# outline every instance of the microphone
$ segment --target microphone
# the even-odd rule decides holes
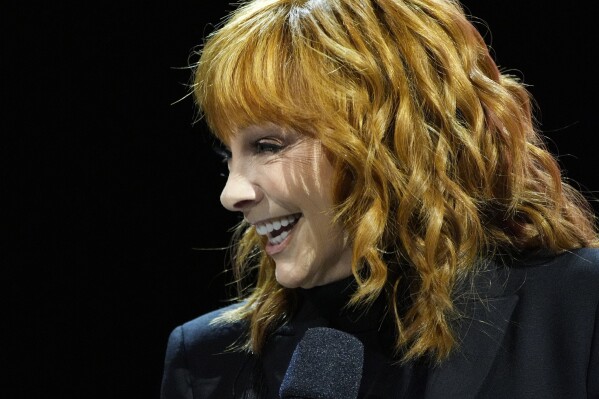
[[[289,365],[281,385],[279,393],[282,399],[357,399],[362,373],[364,354],[363,343],[355,337],[342,331],[324,327],[308,329],[294,351]]]

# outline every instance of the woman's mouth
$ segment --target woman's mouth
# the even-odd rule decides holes
[[[301,212],[297,214],[289,215],[274,219],[271,219],[266,222],[262,222],[255,225],[256,230],[259,235],[267,236],[268,241],[266,250],[269,255],[279,252],[286,246],[282,245],[302,215]]]

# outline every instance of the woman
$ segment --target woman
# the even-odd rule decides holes
[[[224,145],[230,174],[220,199],[226,208],[245,215],[235,238],[234,268],[240,287],[240,302],[175,328],[168,343],[162,398],[278,398],[293,354],[307,331],[315,327],[328,327],[358,338],[363,347],[358,398],[459,398],[482,397],[498,398],[599,397],[599,240],[590,208],[581,195],[561,179],[560,169],[534,128],[529,94],[516,78],[499,72],[485,44],[455,0],[254,0],[243,5],[207,40],[195,71],[194,95],[208,125]]]

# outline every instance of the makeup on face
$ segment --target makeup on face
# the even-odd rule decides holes
[[[230,173],[220,198],[224,207],[232,211],[242,212],[246,220],[255,228],[257,233],[266,237],[264,250],[275,261],[277,281],[284,286],[309,288],[341,279],[351,274],[351,247],[342,226],[334,221],[333,214],[332,186],[334,169],[318,139],[273,125],[246,127],[232,136],[227,144],[226,162]]]

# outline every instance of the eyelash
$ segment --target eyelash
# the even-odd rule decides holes
[[[270,142],[265,142],[260,139],[253,143],[253,147],[255,151],[257,154],[266,153],[276,153],[282,150],[284,146]]]
[[[284,146],[274,143],[261,141],[264,139],[260,139],[252,143],[253,150],[256,154],[271,153],[276,153],[282,150]],[[214,145],[213,150],[221,159],[221,163],[227,163],[232,157],[230,150],[223,146],[218,146]]]

